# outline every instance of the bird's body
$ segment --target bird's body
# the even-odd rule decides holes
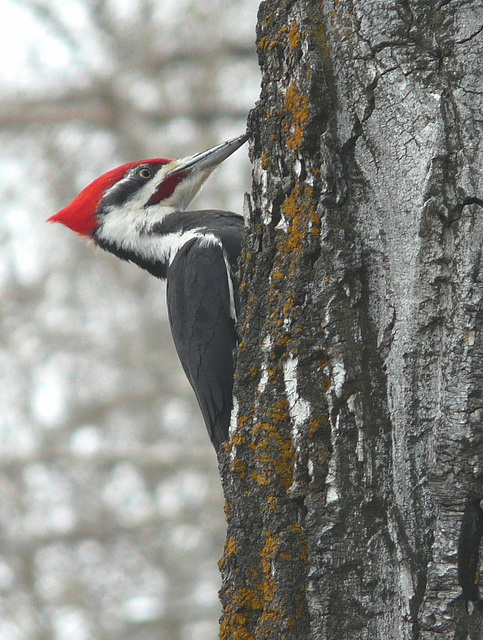
[[[231,411],[234,363],[233,352],[237,344],[236,323],[239,305],[238,294],[237,260],[240,254],[244,223],[242,216],[229,212],[216,210],[188,211],[184,210],[213,169],[245,142],[247,136],[241,136],[194,156],[177,161],[157,159],[124,165],[103,175],[81,192],[73,202],[49,220],[62,223],[81,235],[91,237],[97,245],[124,260],[132,261],[158,278],[166,279],[168,312],[173,338],[182,366],[195,393],[212,442],[216,451],[227,438]]]

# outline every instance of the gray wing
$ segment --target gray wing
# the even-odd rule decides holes
[[[216,244],[207,244],[199,238],[190,241],[179,250],[168,270],[167,279],[167,301],[170,325],[174,341],[182,366],[195,393],[211,440],[216,450],[228,437],[231,410],[234,366],[233,353],[237,343],[235,323],[230,314],[230,292],[225,261],[221,247]]]

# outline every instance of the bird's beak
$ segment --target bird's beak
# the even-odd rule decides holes
[[[165,170],[160,172],[160,179],[145,206],[146,207],[158,205],[163,202],[183,212],[197,193],[206,179],[217,166],[246,142],[249,136],[243,135],[224,142],[198,154],[173,161],[166,165]]]
[[[244,135],[234,138],[219,144],[207,150],[185,158],[178,160],[175,165],[164,177],[179,173],[190,174],[200,171],[206,171],[210,172],[234,152],[247,141],[249,135],[245,134]]]

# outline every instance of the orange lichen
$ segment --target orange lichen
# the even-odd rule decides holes
[[[318,419],[314,419],[309,423],[310,427],[307,433],[307,437],[312,439],[318,430],[320,425],[320,421]]]
[[[287,402],[284,398],[267,412],[267,416],[270,422],[257,424],[254,430],[255,441],[248,446],[255,452],[255,463],[257,471],[252,473],[252,477],[257,480],[258,485],[267,483],[274,474],[281,486],[288,491],[293,482],[294,453],[290,437],[286,438],[276,426],[282,421],[288,421]]]
[[[268,379],[272,382],[276,381],[277,377],[277,370],[274,366],[273,368],[269,367],[268,367],[266,371],[267,371]]]
[[[271,422],[275,424],[285,421],[289,421],[288,404],[286,397],[282,399],[269,409],[267,411],[267,415]]]
[[[249,617],[245,614],[235,613],[229,613],[229,618],[225,614],[220,623],[219,640],[254,640],[254,635],[247,631],[247,619]]]
[[[265,534],[265,541],[262,550],[260,551],[261,565],[264,579],[260,586],[263,595],[266,602],[272,601],[275,593],[275,584],[271,570],[271,565],[278,547],[279,534],[272,535],[272,534],[266,531]]]
[[[278,511],[278,500],[276,496],[272,495],[268,497],[268,508],[271,513],[277,513]]]
[[[235,433],[231,439],[231,443],[238,445],[243,444],[245,441],[245,437],[239,434]],[[237,419],[237,425],[239,428],[243,428],[246,423],[249,419],[249,416],[245,415],[240,415]]]
[[[257,377],[259,373],[259,369],[254,367],[252,367],[251,369],[250,367],[249,377],[252,381]]]
[[[283,306],[282,311],[283,313],[283,317],[286,318],[290,317],[293,309],[293,306],[295,298],[294,294],[288,294]]]
[[[291,134],[287,139],[287,146],[290,150],[294,150],[300,147],[303,137],[304,128],[309,118],[310,113],[307,96],[303,93],[299,91],[293,82],[286,90],[285,99],[285,106],[291,117],[293,130]]]
[[[278,334],[275,340],[275,344],[279,347],[286,347],[289,343],[291,341],[291,337],[288,335]]]
[[[263,475],[263,474],[256,471],[252,471],[250,475],[252,479],[256,482],[258,486],[267,486],[269,483],[269,479]]]
[[[301,584],[294,596],[294,603],[287,603],[287,607],[283,606],[282,601],[276,598],[277,584],[274,575],[274,566],[280,566],[280,562],[295,564],[283,571],[300,571],[300,561],[307,565],[307,540],[300,524],[294,523],[277,532],[266,530],[262,531],[258,556],[246,569],[245,576],[249,581],[236,591],[227,588],[224,593],[225,603],[219,636],[221,640],[244,640],[270,637],[275,627],[280,630],[280,639],[285,637],[284,630],[293,630],[296,626],[296,621],[302,619],[306,612],[305,603],[306,587]],[[235,547],[235,542],[229,539],[225,546],[225,558]],[[275,498],[271,495],[270,503],[275,503]]]
[[[313,201],[313,189],[307,185],[302,189],[297,183],[281,205],[281,211],[288,223],[286,233],[279,236],[277,262],[274,266],[272,273],[272,288],[268,294],[269,301],[274,310],[270,316],[271,320],[281,326],[280,319],[294,318],[293,307],[295,298],[294,294],[286,294],[282,305],[279,300],[280,292],[275,285],[296,272],[298,259],[302,252],[304,238],[310,228],[310,233],[320,235],[320,222]],[[286,257],[290,258],[287,264]]]
[[[282,271],[279,270],[271,273],[272,277],[274,280],[281,281],[284,277],[284,275]]]
[[[293,17],[288,35],[288,36],[290,48],[292,51],[297,48],[298,48],[299,44],[299,33],[297,25],[295,20]]]
[[[233,555],[237,552],[237,548],[235,538],[232,536],[226,540],[224,548],[224,554],[225,558],[227,558],[232,555]]]
[[[230,510],[230,506],[226,500],[223,507],[226,521],[228,522],[230,516],[229,514]]]
[[[234,604],[237,609],[257,610],[263,608],[263,603],[260,597],[258,590],[254,588],[243,588],[238,590],[235,596],[234,600]]]
[[[238,474],[243,478],[245,478],[247,474],[247,464],[243,461],[236,457],[231,466],[231,471]]]

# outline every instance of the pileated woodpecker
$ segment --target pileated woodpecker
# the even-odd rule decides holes
[[[184,211],[213,169],[247,141],[247,134],[227,141],[198,154],[178,160],[159,158],[125,164],[102,175],[85,188],[68,206],[49,218],[49,222],[60,222],[82,236],[92,238],[97,245],[124,260],[132,261],[158,278],[167,279],[167,300],[170,326],[179,358],[190,383],[194,390],[212,443],[217,451],[227,438],[231,412],[234,365],[233,352],[237,343],[236,325],[239,303],[239,286],[237,276],[237,262],[240,254],[244,223],[243,217],[234,213],[216,210]]]

